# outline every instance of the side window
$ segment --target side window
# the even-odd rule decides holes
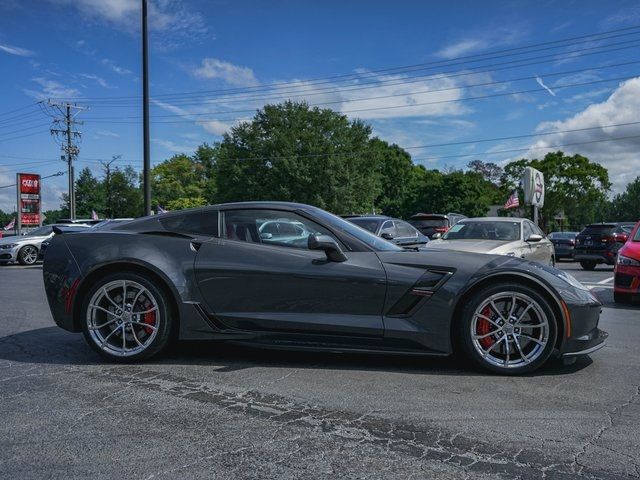
[[[223,228],[222,237],[232,240],[294,248],[308,249],[308,235],[317,234],[327,235],[334,237],[327,229],[293,212],[273,210],[228,210],[223,212]]]
[[[533,229],[534,229],[534,233],[536,233],[544,237],[546,236],[542,229],[537,225],[534,223],[532,223]]]
[[[395,221],[399,237],[406,238],[417,238],[418,232],[408,224],[405,222],[399,221]]]
[[[387,233],[391,234],[394,237],[398,236],[397,230],[395,225],[393,221],[389,220],[384,222],[381,228],[380,235]]]
[[[181,215],[170,216],[159,220],[166,230],[173,232],[193,235],[218,236],[218,210],[204,211],[189,213]]]
[[[526,221],[523,224],[523,240],[527,240],[534,232],[533,228],[532,227],[533,223]]]

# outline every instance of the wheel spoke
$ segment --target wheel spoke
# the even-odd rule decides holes
[[[139,346],[144,348],[144,346],[138,338],[136,332],[135,333],[135,328],[132,326],[131,330],[133,335],[134,340],[136,341]]]
[[[121,326],[122,334],[122,353],[124,354],[126,351],[126,330],[124,322]]]
[[[494,331],[485,334],[479,335],[474,335],[473,338],[478,340],[481,339],[486,338],[495,334],[500,331],[498,330],[492,330]]]
[[[117,309],[121,309],[121,307],[110,297],[108,292],[107,292],[106,288],[103,287],[103,293],[106,299]]]
[[[483,354],[485,357],[497,346],[501,343],[502,337],[501,339],[497,341],[491,346],[488,349],[484,350],[483,349]]]
[[[145,290],[142,288],[140,288],[136,294],[131,304],[132,306],[132,310],[134,310],[137,302],[140,296]]]
[[[98,330],[113,323],[118,319],[115,318],[111,320],[104,323],[100,325],[91,326],[87,327],[91,330]]]
[[[122,301],[123,305],[122,307],[123,311],[124,311],[126,307],[126,303],[127,285],[126,280],[123,280],[123,291],[122,295],[123,299]]]
[[[157,310],[157,307],[154,306],[154,307],[148,310],[139,312],[132,312],[132,314],[137,315],[142,315],[153,312]]]
[[[156,326],[148,324],[141,322],[136,321],[132,321],[129,323],[145,327],[146,328],[150,328],[155,331],[157,328]]]
[[[119,316],[114,313],[98,305],[92,304],[90,304],[89,307],[90,308],[99,310],[104,312],[109,315],[116,317]]]
[[[504,366],[508,366],[508,365],[510,361],[510,346],[509,342],[508,335],[504,335],[503,338],[505,343],[506,353],[506,357],[504,361]]]
[[[530,361],[523,351],[519,341],[517,337],[515,335],[514,338],[514,342],[519,353],[521,357],[525,363],[529,363]]]
[[[116,328],[110,332],[102,341],[101,346],[101,347],[103,350],[108,341],[111,336],[113,336],[115,332],[119,330],[119,328]]]
[[[523,337],[536,343],[541,346],[544,346],[545,344],[545,343],[535,338],[525,334],[515,334],[521,337]]]
[[[490,318],[482,314],[476,314],[476,318],[477,317],[481,318],[487,321],[499,329],[501,328],[501,326],[493,320]]]
[[[515,325],[518,325],[522,320],[525,314],[532,308],[533,304],[531,303],[529,303],[521,313],[517,319],[515,323]]]
[[[515,294],[511,296],[511,306],[508,317],[510,320],[513,315],[517,304],[517,298]]]

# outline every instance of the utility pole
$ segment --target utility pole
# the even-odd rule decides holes
[[[112,198],[111,189],[111,164],[119,160],[123,155],[113,155],[111,161],[100,161],[101,165],[102,165],[105,177],[106,196],[105,201],[105,212],[108,218],[113,218]]]
[[[49,100],[45,103],[41,102],[40,104],[45,112],[53,118],[53,124],[51,130],[51,134],[58,140],[62,147],[64,154],[61,158],[67,162],[68,170],[68,194],[69,216],[72,220],[76,218],[75,185],[73,161],[79,153],[79,142],[83,133],[74,129],[74,125],[82,125],[82,123],[74,119],[79,112],[88,109],[68,102],[56,102]]]
[[[148,41],[147,18],[147,0],[142,0],[142,26],[143,80],[143,181],[144,203],[144,215],[151,215],[150,168],[149,119],[149,92],[148,69]]]

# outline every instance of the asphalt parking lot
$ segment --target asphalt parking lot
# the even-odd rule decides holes
[[[562,263],[558,266],[572,272],[605,302],[600,325],[611,334],[605,348],[567,368],[556,361],[532,376],[514,378],[486,375],[470,369],[457,360],[262,351],[207,342],[180,344],[167,356],[141,365],[111,365],[102,363],[79,336],[54,327],[44,296],[40,267],[0,267],[0,479],[59,478],[221,479],[232,478],[430,478],[445,479],[488,478],[640,478],[640,308],[612,304],[612,268],[599,267],[595,272],[584,272],[576,264]]]

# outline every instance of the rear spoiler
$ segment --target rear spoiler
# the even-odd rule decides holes
[[[65,233],[64,232],[62,229],[57,226],[53,226],[52,228],[54,233],[58,235],[61,234]]]

